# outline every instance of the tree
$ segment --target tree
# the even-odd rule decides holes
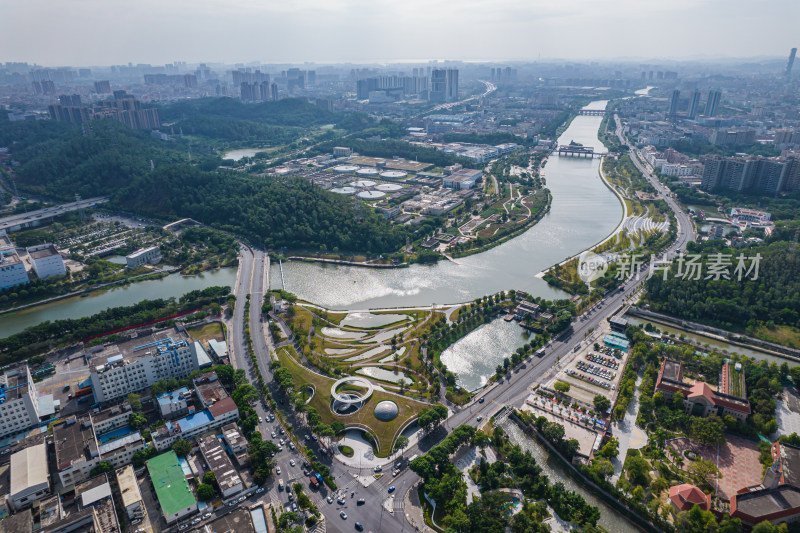
[[[682,533],[716,533],[718,530],[718,525],[714,515],[711,511],[703,511],[699,506],[695,505],[690,511],[679,512],[675,520],[675,528]]]
[[[397,439],[394,446],[394,450],[397,451],[401,451],[407,447],[409,443],[409,438],[404,435],[400,435]]]
[[[200,501],[206,502],[214,498],[215,492],[214,486],[204,483],[203,483],[198,486],[197,491],[197,496]]]
[[[570,385],[567,383],[559,381],[557,381],[553,386],[556,391],[563,393],[567,393],[570,389]]]
[[[713,482],[720,474],[718,467],[713,462],[702,459],[698,459],[695,461],[690,463],[688,467],[689,471],[696,475],[709,485],[713,485]]]
[[[726,427],[722,419],[715,415],[704,418],[694,418],[692,422],[691,431],[693,438],[702,443],[707,444],[716,444],[724,442],[724,432]]]
[[[192,448],[192,444],[188,441],[179,437],[172,446],[172,450],[180,457],[186,457],[190,452]]]
[[[606,413],[610,409],[611,405],[611,401],[606,396],[596,395],[593,400],[593,403],[597,412],[602,413]]]
[[[627,458],[624,467],[627,473],[628,481],[633,485],[638,485],[647,486],[649,482],[649,476],[650,466],[648,462],[638,454]]]
[[[143,427],[147,423],[147,419],[145,415],[140,412],[134,412],[129,415],[128,424],[132,429],[137,430]]]
[[[313,428],[317,426],[321,421],[321,416],[315,408],[309,407],[306,413],[306,417],[309,425]]]
[[[130,404],[131,408],[134,412],[138,412],[142,410],[142,404],[141,399],[139,395],[134,393],[130,393],[127,398],[128,403]]]
[[[110,472],[114,469],[110,462],[106,461],[100,461],[95,467],[91,469],[90,473],[90,477],[94,477],[101,474]]]
[[[672,403],[673,409],[680,411],[684,411],[684,400],[685,398],[682,392],[676,392],[672,399]]]
[[[208,470],[210,471],[205,472],[202,477],[202,483],[214,486],[216,485],[216,479],[215,472],[212,470]]]
[[[482,431],[477,431],[473,440],[473,445],[474,445],[482,449],[484,449],[491,444],[491,437]]]
[[[617,438],[613,437],[599,450],[598,455],[605,458],[610,459],[616,458],[619,452],[619,442]]]
[[[163,380],[159,380],[151,385],[150,389],[152,395],[156,396],[162,394],[167,391],[167,383]]]

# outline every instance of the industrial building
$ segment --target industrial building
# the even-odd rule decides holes
[[[9,506],[15,511],[29,506],[49,493],[51,489],[48,471],[47,446],[44,442],[23,449],[13,454],[10,460],[10,488],[8,498]]]
[[[479,170],[467,169],[462,169],[443,177],[443,186],[450,189],[459,190],[470,189],[474,188],[478,180],[480,180],[482,176],[482,172]]]
[[[121,344],[114,345],[93,356],[91,362],[94,367],[90,375],[94,396],[98,403],[108,402],[148,388],[155,382],[172,378],[181,379],[186,378],[191,372],[200,368],[205,353],[199,343],[194,341],[185,333],[174,329],[136,338]]]
[[[230,398],[225,398],[206,409],[174,421],[169,422],[152,433],[153,442],[157,450],[164,450],[171,447],[178,438],[187,440],[237,420],[239,416],[239,411],[234,401]]]
[[[126,256],[126,264],[129,269],[132,269],[140,267],[146,264],[157,264],[162,260],[162,256],[158,246],[151,246],[151,247],[140,249]]]
[[[9,248],[0,250],[0,290],[2,290],[19,285],[28,283],[30,279],[22,261],[14,248]]]
[[[146,463],[147,469],[154,487],[162,513],[168,524],[173,524],[178,520],[197,511],[197,503],[176,455],[172,450],[150,459]]]
[[[146,511],[134,470],[130,464],[116,471],[117,482],[123,507],[129,520],[141,519],[144,515]]]
[[[26,249],[31,261],[33,270],[41,280],[54,276],[66,275],[66,268],[63,259],[53,244],[43,244]]]

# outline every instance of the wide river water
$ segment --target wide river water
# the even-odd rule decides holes
[[[553,197],[550,212],[538,223],[521,235],[486,252],[450,261],[441,261],[434,265],[415,265],[400,269],[377,269],[303,262],[284,262],[282,266],[285,289],[302,298],[333,309],[357,309],[430,305],[465,302],[481,296],[509,289],[521,289],[546,298],[560,297],[565,294],[550,287],[535,274],[600,242],[616,228],[622,218],[622,207],[616,196],[607,188],[598,175],[599,158],[593,159],[551,156],[544,169],[544,177]],[[596,134],[603,117],[577,116],[559,139],[559,145],[573,141],[605,151]],[[270,279],[272,288],[283,288],[278,264],[273,263]],[[594,101],[587,108],[604,109],[608,101]]]

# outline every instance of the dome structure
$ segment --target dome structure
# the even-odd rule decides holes
[[[387,422],[393,420],[398,415],[399,411],[397,404],[395,402],[388,400],[382,400],[375,406],[374,413],[375,417],[379,420]]]

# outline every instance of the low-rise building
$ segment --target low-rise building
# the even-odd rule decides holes
[[[739,207],[735,207],[731,209],[730,216],[734,222],[768,222],[771,218],[771,213],[757,210]]]
[[[48,470],[47,447],[45,443],[25,448],[13,454],[10,460],[10,487],[8,497],[9,506],[15,511],[29,506],[50,493],[51,488]]]
[[[192,394],[187,387],[182,387],[178,389],[158,395],[156,399],[159,411],[161,415],[164,419],[171,419],[187,415],[189,412],[189,404]]]
[[[334,147],[333,150],[333,156],[338,158],[339,157],[348,157],[352,154],[352,150],[350,148],[346,147]]]
[[[194,385],[198,397],[204,407],[208,407],[228,397],[228,393],[219,380],[216,372],[210,372],[197,376],[194,380]]]
[[[774,524],[789,523],[800,521],[800,448],[779,442],[775,442],[771,448],[773,464],[766,470],[762,484],[744,488],[731,498],[730,505],[730,512],[732,517],[740,519],[745,526],[751,527],[766,520]]]
[[[96,434],[100,435],[128,425],[129,420],[132,410],[129,403],[126,401],[118,405],[113,406],[103,410],[96,409],[93,413],[90,413],[91,421],[93,427]]]
[[[171,450],[147,461],[146,465],[158,499],[164,517],[168,524],[172,524],[184,517],[197,511],[197,503],[182,469],[178,461],[177,455]]]
[[[21,364],[6,370],[4,374],[0,376],[0,438],[27,430],[40,423],[36,388],[28,366]]]
[[[248,442],[242,434],[239,428],[235,423],[230,423],[222,427],[222,438],[229,451],[234,457],[238,466],[243,467],[249,463]]]
[[[129,520],[141,519],[145,513],[145,507],[136,477],[133,467],[130,464],[116,471],[116,476],[121,500],[123,508],[127,515]]]
[[[523,320],[529,314],[533,319],[539,316],[540,310],[540,306],[534,303],[526,301],[522,301],[515,310],[514,317],[517,320]]]
[[[662,363],[656,384],[655,390],[662,392],[667,399],[672,399],[675,394],[679,392],[683,395],[684,410],[688,414],[705,417],[714,414],[721,416],[730,415],[742,421],[746,419],[751,412],[744,385],[744,370],[733,370],[736,374],[731,373],[730,365],[726,364],[722,368],[720,381],[722,390],[715,390],[705,382],[700,381],[690,382],[683,378],[683,364],[666,358]]]
[[[156,264],[162,261],[162,256],[158,245],[137,250],[126,256],[126,264],[128,268],[132,269],[140,267],[146,264]]]
[[[453,173],[448,176],[444,176],[442,182],[444,187],[459,190],[472,188],[476,185],[477,181],[481,179],[483,173],[479,170],[467,169],[462,169]]]
[[[238,408],[231,398],[225,398],[203,410],[180,419],[168,422],[152,434],[154,444],[157,450],[164,450],[172,446],[178,438],[190,439],[210,430],[216,429],[239,418]]]
[[[53,244],[43,244],[26,249],[31,261],[33,270],[41,280],[54,276],[66,275],[66,268],[62,257]]]
[[[693,485],[684,483],[670,487],[669,496],[672,506],[676,512],[690,511],[696,504],[703,510],[708,512],[711,508],[711,498],[710,494],[706,494],[700,489]]]
[[[244,484],[236,469],[231,462],[217,437],[212,434],[198,440],[201,453],[207,465],[207,470],[214,472],[216,481],[223,497],[226,499],[244,490]]]

